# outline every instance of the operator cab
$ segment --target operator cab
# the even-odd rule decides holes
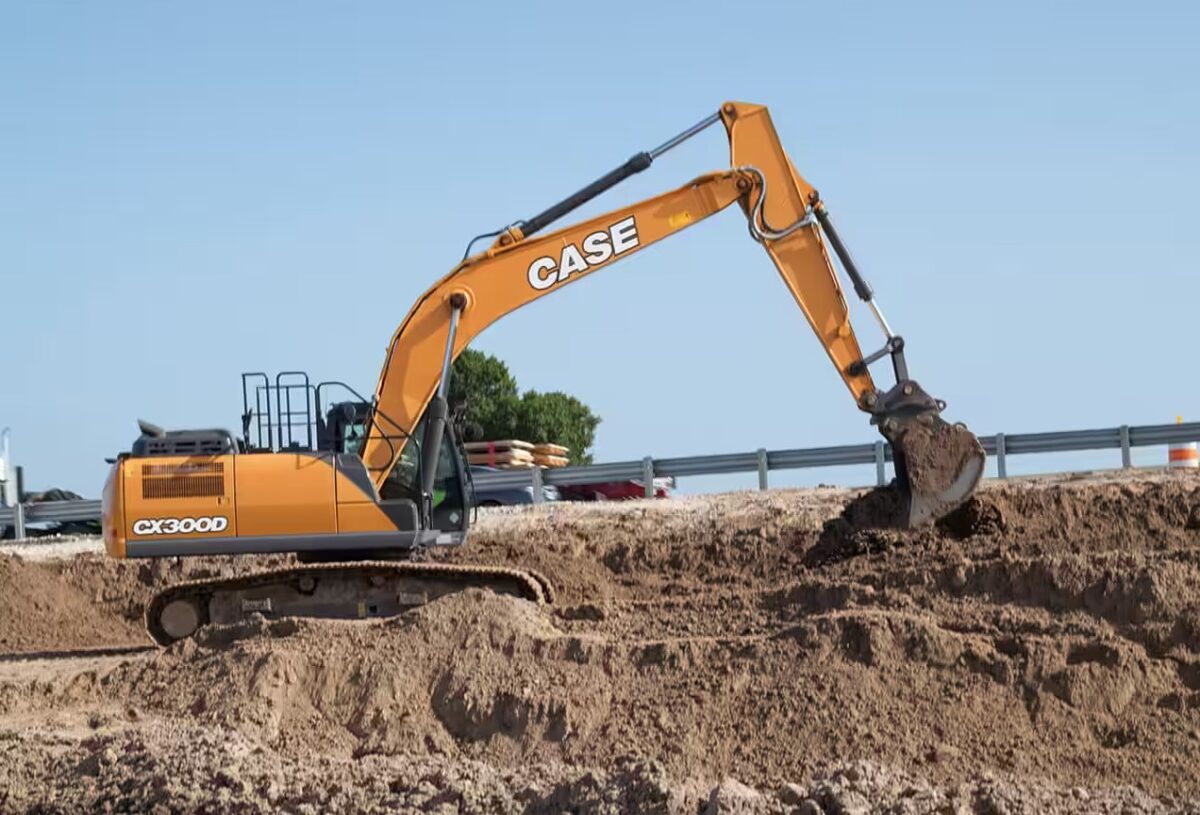
[[[315,418],[318,449],[339,453],[361,454],[361,449],[366,437],[371,415],[371,409],[369,403],[361,401],[344,401],[331,405],[323,418],[319,416]]]
[[[373,405],[347,384],[335,381],[312,384],[304,372],[281,372],[272,381],[265,373],[242,373],[243,394],[242,437],[239,446],[246,452],[311,452],[335,456],[339,465],[366,469],[359,456],[369,433],[379,432],[373,422]],[[432,492],[430,528],[445,531],[467,531],[467,510],[472,505],[470,475],[453,429],[448,425],[442,437]],[[387,437],[401,451],[378,496],[382,501],[408,499],[422,505],[420,440],[424,438],[425,421],[423,417],[410,436]],[[353,398],[328,402],[328,409],[321,410],[331,393],[346,394]]]

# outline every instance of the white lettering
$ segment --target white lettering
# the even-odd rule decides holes
[[[629,216],[603,230],[588,234],[582,242],[582,251],[574,244],[566,244],[561,251],[557,265],[553,257],[547,256],[538,258],[531,263],[527,273],[528,281],[533,288],[540,291],[569,280],[572,275],[584,272],[640,245],[635,216]]]
[[[563,282],[573,274],[577,272],[582,272],[587,270],[589,265],[580,252],[578,248],[570,244],[565,246],[562,252],[560,268],[556,282]]]
[[[140,536],[203,533],[219,533],[228,528],[228,518],[224,516],[206,516],[197,518],[179,518],[137,519],[132,526],[132,534]]]
[[[610,229],[614,253],[618,255],[640,245],[634,216],[631,216],[611,226]]]
[[[550,257],[542,257],[534,261],[530,266],[528,272],[528,279],[530,284],[534,289],[541,290],[547,289],[557,281],[557,277],[553,272],[557,269],[554,260]],[[540,274],[544,271],[552,272],[549,276],[545,277]]]
[[[612,256],[613,251],[609,241],[609,235],[602,231],[593,233],[586,238],[583,243],[583,249],[587,253],[586,260],[589,265],[597,265],[606,261]]]

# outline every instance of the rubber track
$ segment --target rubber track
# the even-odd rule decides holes
[[[314,564],[263,571],[232,578],[207,578],[175,584],[164,589],[153,596],[146,607],[145,622],[148,633],[159,644],[165,646],[175,642],[158,624],[159,614],[168,603],[181,598],[202,598],[212,590],[243,590],[289,581],[302,575],[325,576],[341,574],[346,575],[362,571],[373,572],[386,571],[411,577],[424,575],[441,580],[458,576],[470,579],[496,577],[515,579],[522,589],[522,598],[541,605],[554,603],[553,587],[547,578],[536,571],[496,566],[469,565],[433,562],[391,561],[358,561],[350,563]]]

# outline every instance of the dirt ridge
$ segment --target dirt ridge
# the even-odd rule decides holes
[[[436,811],[553,812],[573,802],[587,812],[827,812],[890,807],[892,811],[1194,811],[1200,785],[1200,476],[1110,476],[986,485],[968,505],[937,527],[911,532],[863,524],[877,495],[831,489],[738,494],[604,507],[556,507],[484,517],[464,561],[537,568],[555,584],[560,601],[548,609],[475,589],[387,621],[361,622],[250,619],[147,654],[0,660],[0,756],[0,811],[24,811],[49,790],[80,810],[104,804],[244,805],[246,811],[366,811],[404,804]],[[156,587],[181,579],[287,564],[287,558],[133,564],[84,555],[44,563],[0,557],[0,651],[11,656],[65,642],[77,648],[138,643],[140,606]],[[364,767],[378,768],[381,785],[366,779]]]

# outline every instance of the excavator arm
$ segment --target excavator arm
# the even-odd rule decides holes
[[[734,102],[653,151],[638,154],[617,169],[535,217],[508,227],[489,249],[466,258],[420,297],[393,335],[377,387],[371,425],[361,453],[377,489],[382,490],[405,445],[409,443],[423,415],[427,419],[420,439],[423,491],[428,495],[447,417],[446,391],[452,361],[482,331],[506,314],[666,238],[737,202],[747,216],[751,236],[763,245],[859,408],[869,413],[892,446],[899,481],[909,499],[907,522],[916,525],[945,513],[969,497],[982,475],[984,456],[978,441],[961,426],[947,425],[938,415],[944,406],[908,378],[901,339],[893,334],[875,303],[872,292],[843,245],[816,190],[797,173],[779,141],[766,107]],[[732,169],[702,176],[678,189],[537,237],[544,227],[633,174],[647,168],[655,158],[716,121],[723,122],[729,137]],[[861,297],[875,314],[885,335],[884,347],[864,357],[858,344],[838,276],[827,251],[826,238]],[[883,357],[891,358],[897,382],[886,394],[875,387],[867,366]]]

